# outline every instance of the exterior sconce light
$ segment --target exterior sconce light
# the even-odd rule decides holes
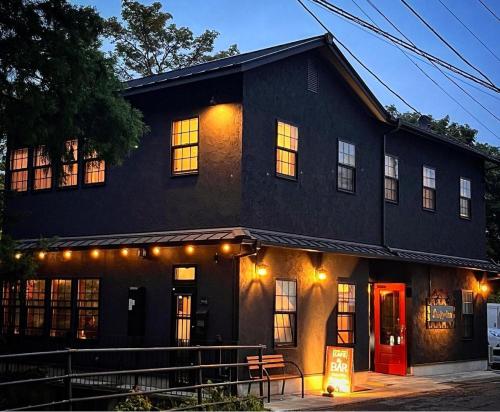
[[[155,256],[159,256],[161,251],[159,247],[157,246],[156,246],[152,248],[152,254]]]
[[[46,255],[46,252],[45,251],[42,251],[38,252],[38,258],[41,260],[45,259]]]
[[[193,254],[195,250],[194,246],[190,245],[187,245],[185,248],[185,250],[186,254],[191,255]]]
[[[212,95],[209,101],[209,105],[211,106],[215,106],[217,103],[217,102],[214,95]]]
[[[63,255],[64,259],[68,260],[71,259],[72,255],[72,251],[71,250],[67,250],[63,252]]]
[[[120,252],[121,256],[126,257],[129,255],[129,249],[127,248],[122,248]]]
[[[16,253],[15,253],[14,257],[17,261],[18,260],[22,257],[22,254],[19,252],[18,252]]]
[[[231,245],[229,243],[226,243],[222,244],[221,248],[224,253],[229,253],[231,250]]]
[[[263,277],[268,275],[268,269],[267,265],[262,264],[258,264],[255,269],[256,275],[259,277]]]
[[[489,287],[487,283],[485,283],[481,282],[479,286],[481,293],[485,294],[489,292]]]
[[[100,255],[100,251],[97,249],[93,249],[91,252],[91,257],[95,259],[99,258]]]
[[[327,273],[325,269],[323,268],[319,268],[315,270],[317,271],[316,272],[315,277],[317,281],[323,281],[327,279]]]

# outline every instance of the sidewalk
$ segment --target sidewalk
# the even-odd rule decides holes
[[[427,377],[399,376],[381,374],[369,372],[367,381],[361,386],[359,391],[348,394],[335,394],[334,398],[325,397],[319,393],[307,393],[304,399],[296,395],[286,395],[283,397],[276,395],[272,397],[271,403],[265,405],[265,407],[273,411],[291,411],[327,409],[340,405],[352,404],[360,402],[381,399],[415,395],[437,391],[452,389],[454,384],[465,381],[482,380],[497,378],[497,380],[499,375],[493,371],[480,371],[446,375],[439,375]]]

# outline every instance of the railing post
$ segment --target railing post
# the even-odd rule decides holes
[[[260,376],[259,387],[260,396],[262,399],[263,395],[263,363],[262,365],[263,359],[263,348],[261,344],[259,347],[259,378]]]
[[[68,348],[67,356],[66,375],[68,376],[66,379],[66,389],[68,402],[68,410],[72,412],[72,380],[71,376],[72,372],[72,354],[71,349]]]
[[[202,354],[199,345],[197,345],[198,349],[197,350],[197,358],[199,369],[198,368],[197,381],[197,385],[202,385],[203,381],[202,374],[202,366],[201,368],[202,362]],[[197,390],[198,405],[200,405],[203,403],[202,394],[202,389],[200,386]]]

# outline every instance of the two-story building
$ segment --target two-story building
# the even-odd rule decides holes
[[[392,119],[328,36],[319,36],[126,82],[123,94],[142,111],[151,130],[121,166],[109,167],[100,159],[80,156],[82,142],[69,139],[64,163],[45,158],[40,147],[9,147],[5,231],[19,241],[19,254],[35,253],[40,264],[36,279],[3,281],[1,328],[7,342],[25,350],[65,346],[152,345],[181,345],[229,342],[267,345],[267,351],[283,353],[302,367],[311,385],[321,382],[327,345],[354,347],[354,370],[402,374],[415,374],[483,368],[486,363],[486,275],[499,272],[499,266],[486,258],[485,237],[484,163],[498,161],[467,145],[430,131],[423,116],[419,127]],[[49,239],[48,247],[40,249],[40,238]]]

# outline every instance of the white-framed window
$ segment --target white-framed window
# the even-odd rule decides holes
[[[174,175],[193,174],[198,172],[199,154],[199,121],[198,117],[193,117],[191,118],[173,121],[172,126],[172,174]]]

